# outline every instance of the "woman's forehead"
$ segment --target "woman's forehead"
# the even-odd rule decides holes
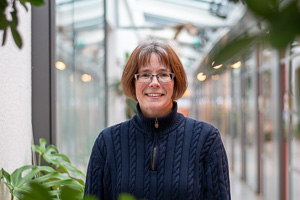
[[[144,67],[149,66],[155,62],[156,64],[156,62],[160,65],[166,66],[166,67],[170,66],[168,64],[168,60],[165,59],[168,59],[160,55],[155,53],[153,53],[149,54],[140,56],[139,63],[139,68],[142,67]]]

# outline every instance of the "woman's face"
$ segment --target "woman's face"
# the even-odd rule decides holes
[[[136,95],[142,112],[145,117],[161,117],[166,115],[172,110],[173,102],[172,98],[174,87],[174,79],[170,82],[165,83],[161,83],[156,79],[158,78],[154,76],[151,83],[140,83],[135,80]],[[138,73],[139,74],[143,73],[158,74],[162,72],[171,72],[170,68],[159,62],[159,60],[156,54],[152,53],[149,64],[144,66],[140,66]]]

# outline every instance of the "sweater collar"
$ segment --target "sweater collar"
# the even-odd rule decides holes
[[[171,112],[165,116],[156,118],[151,118],[145,117],[142,113],[138,102],[137,107],[137,109],[138,113],[132,118],[134,124],[139,130],[148,135],[152,135],[153,131],[157,131],[160,135],[166,134],[172,131],[177,128],[179,124],[183,122],[184,117],[181,113],[177,113],[177,102],[173,102],[173,107]],[[155,128],[155,123],[156,119],[158,123],[158,128]]]

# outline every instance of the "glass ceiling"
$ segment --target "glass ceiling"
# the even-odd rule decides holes
[[[202,57],[204,53],[208,51],[216,41],[218,39],[234,25],[241,18],[245,11],[244,7],[239,1],[227,0],[116,0],[116,12],[115,23],[118,29],[131,29],[136,31],[141,37],[138,39],[143,39],[149,37],[153,37],[165,40],[171,42],[180,49],[179,55],[188,73],[193,73]]]

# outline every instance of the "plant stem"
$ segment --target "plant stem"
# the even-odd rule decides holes
[[[39,154],[38,165],[39,166],[41,166],[41,154]]]

